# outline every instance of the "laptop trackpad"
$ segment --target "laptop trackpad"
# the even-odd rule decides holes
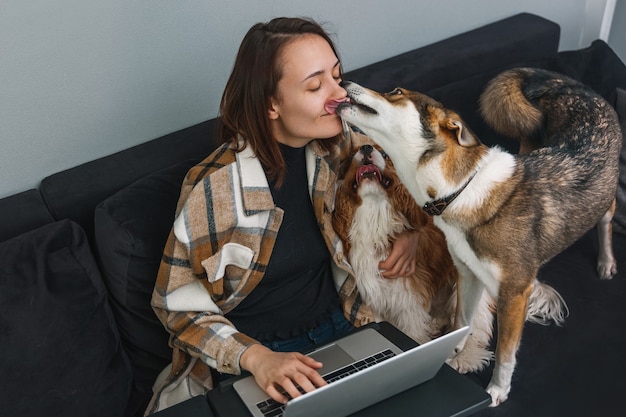
[[[307,355],[312,357],[318,361],[323,363],[323,367],[318,372],[322,375],[326,374],[354,362],[354,359],[346,351],[336,344],[332,344],[327,347],[313,352]]]

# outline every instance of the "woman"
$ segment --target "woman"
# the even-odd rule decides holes
[[[342,258],[341,245],[330,224],[336,171],[342,150],[350,147],[342,135],[342,126],[334,108],[347,97],[341,85],[341,66],[332,40],[316,22],[297,18],[279,18],[254,25],[244,37],[221,101],[221,124],[218,133],[225,143],[201,163],[189,171],[183,185],[174,226],[167,242],[152,301],[156,313],[170,334],[174,362],[158,377],[148,414],[208,390],[225,375],[240,374],[243,369],[252,373],[259,385],[276,401],[287,402],[282,390],[293,397],[300,396],[297,385],[307,392],[326,384],[317,371],[323,364],[296,352],[343,335],[354,327],[372,321],[367,308],[361,304],[347,263]],[[380,265],[385,277],[393,278],[413,271],[417,233],[399,236],[388,259]]]

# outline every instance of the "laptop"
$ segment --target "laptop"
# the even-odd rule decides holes
[[[370,327],[352,333],[336,341],[317,348],[308,354],[325,365],[318,371],[329,384],[293,399],[284,404],[276,403],[257,385],[251,375],[233,382],[233,388],[253,417],[311,417],[323,415],[331,415],[335,417],[346,416],[429,380],[433,378],[469,330],[465,327],[418,346],[405,350],[398,346],[374,327]]]

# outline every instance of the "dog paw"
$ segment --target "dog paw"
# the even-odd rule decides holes
[[[616,260],[603,262],[599,260],[597,266],[597,273],[600,279],[606,280],[610,279],[617,274],[617,263],[614,261]]]
[[[492,352],[485,348],[468,343],[465,347],[454,356],[445,361],[458,372],[463,374],[467,373],[480,371],[486,367],[494,357]]]
[[[495,407],[506,401],[508,397],[508,393],[510,392],[510,385],[506,386],[507,387],[502,387],[492,382],[490,382],[485,391],[491,396],[492,401],[490,405],[491,407]]]

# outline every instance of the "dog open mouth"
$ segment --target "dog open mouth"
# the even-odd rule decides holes
[[[376,179],[382,186],[388,187],[390,180],[384,179],[378,167],[374,164],[369,163],[362,165],[357,169],[356,176],[356,186],[358,187],[363,180],[371,180]]]
[[[374,109],[360,102],[353,97],[349,95],[347,98],[347,100],[341,103],[336,107],[339,112],[342,108],[347,107],[355,107],[366,113],[372,114],[375,115],[379,113]]]

